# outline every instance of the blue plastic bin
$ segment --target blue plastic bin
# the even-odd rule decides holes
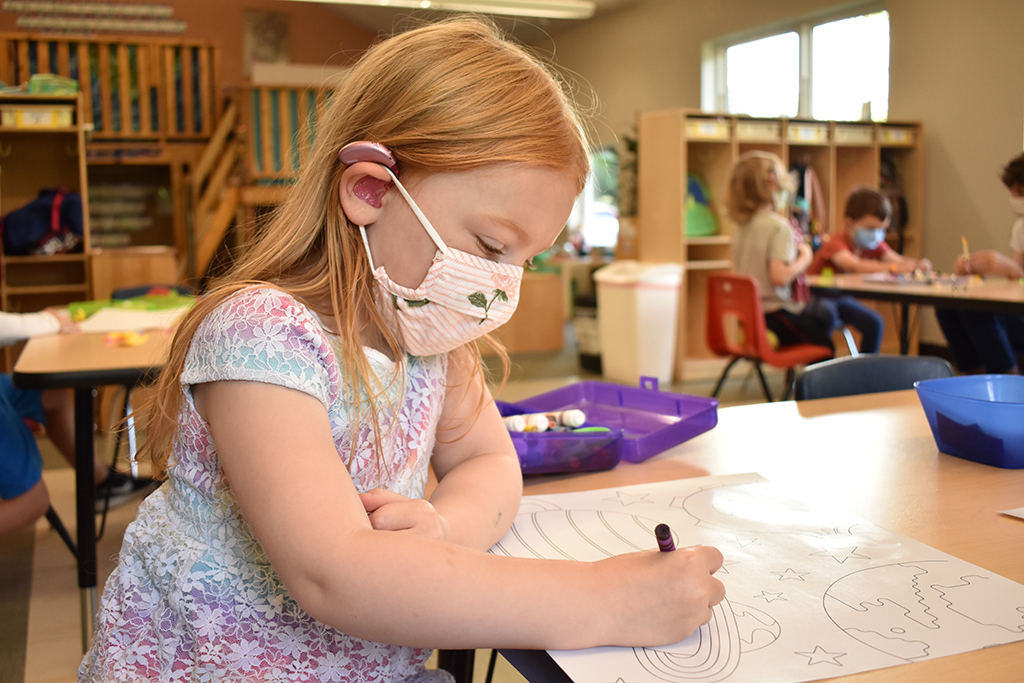
[[[1024,468],[1024,376],[1010,375],[973,375],[917,381],[914,386],[917,392],[939,450],[950,455],[993,466],[1016,469]]]

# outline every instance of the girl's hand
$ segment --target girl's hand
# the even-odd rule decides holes
[[[440,515],[429,501],[422,499],[412,499],[384,489],[375,489],[359,495],[374,530],[397,531],[408,531],[420,536],[436,540],[447,541],[449,536],[448,522]]]
[[[616,614],[611,645],[634,646],[641,644],[649,647],[673,644],[683,640],[712,618],[711,608],[721,602],[725,595],[725,586],[712,575],[722,566],[723,556],[719,550],[710,546],[690,546],[670,552],[649,551],[612,557],[597,564],[609,570],[609,593],[625,600],[624,608]]]
[[[55,317],[58,321],[60,325],[60,333],[64,334],[77,333],[80,329],[77,323],[73,322],[71,318],[70,313],[67,306],[54,306],[48,307],[43,311]]]

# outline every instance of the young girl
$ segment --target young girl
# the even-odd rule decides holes
[[[484,552],[505,533],[518,509],[522,485],[517,457],[483,379],[474,340],[507,319],[516,305],[523,264],[553,244],[589,171],[584,135],[563,91],[543,67],[476,20],[462,20],[410,31],[374,46],[336,89],[318,127],[315,150],[280,213],[229,278],[200,301],[179,329],[161,382],[147,444],[168,481],[146,501],[126,535],[118,567],[106,583],[93,646],[79,672],[89,680],[448,680],[447,674],[423,669],[430,648],[578,648],[601,645],[654,645],[676,642],[705,622],[725,591],[713,574],[723,559],[714,548],[696,547],[670,553],[642,552],[589,564],[499,557]],[[429,501],[422,499],[430,465],[439,481]]]
[[[840,273],[912,272],[916,270],[931,271],[931,263],[926,259],[920,260],[904,256],[891,249],[884,240],[892,215],[892,205],[887,197],[874,188],[861,187],[853,190],[847,198],[843,221],[844,231],[834,235],[817,251],[807,273],[815,275],[820,274],[825,267]],[[833,298],[819,298],[817,303],[830,309],[841,322],[852,326],[862,333],[860,351],[864,353],[878,353],[884,329],[884,321],[881,315],[849,295]]]
[[[811,313],[807,306],[809,292],[801,277],[811,263],[812,253],[810,246],[798,239],[792,226],[776,209],[778,196],[788,189],[789,176],[779,158],[771,153],[752,151],[741,156],[733,166],[727,199],[727,210],[730,217],[737,224],[733,246],[735,272],[750,276],[758,283],[767,326],[777,337],[781,346],[803,343],[809,343],[832,348],[831,333],[834,321],[830,316]]]

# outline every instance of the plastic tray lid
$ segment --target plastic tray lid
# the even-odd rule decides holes
[[[673,286],[678,287],[681,283],[683,268],[681,263],[649,263],[626,259],[614,261],[608,265],[594,271],[593,277],[599,284],[622,285],[648,285]]]
[[[632,462],[640,462],[713,428],[717,423],[718,400],[710,398],[658,391],[658,380],[652,377],[641,377],[639,388],[597,381],[584,381],[519,401],[519,407],[540,412],[580,409],[586,414],[588,424],[600,425],[623,432],[622,459]]]

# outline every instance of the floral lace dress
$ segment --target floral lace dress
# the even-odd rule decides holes
[[[275,289],[246,290],[230,299],[204,319],[191,344],[181,381],[186,400],[180,416],[181,430],[167,481],[143,502],[136,519],[126,530],[118,564],[105,585],[93,643],[79,670],[80,680],[115,681],[450,681],[447,673],[423,668],[429,651],[380,644],[350,637],[311,618],[292,599],[243,518],[238,503],[224,480],[211,434],[192,402],[191,384],[221,380],[261,381],[297,389],[316,397],[327,408],[338,453],[351,458],[350,472],[358,492],[380,487],[411,497],[422,497],[443,399],[446,356],[407,358],[404,393],[395,388],[389,399],[402,401],[396,426],[386,410],[381,419],[381,452],[391,474],[380,469],[370,425],[361,425],[353,444],[346,393],[335,348],[313,313],[297,300]],[[372,367],[382,379],[394,373],[396,365],[380,353],[366,349]]]

